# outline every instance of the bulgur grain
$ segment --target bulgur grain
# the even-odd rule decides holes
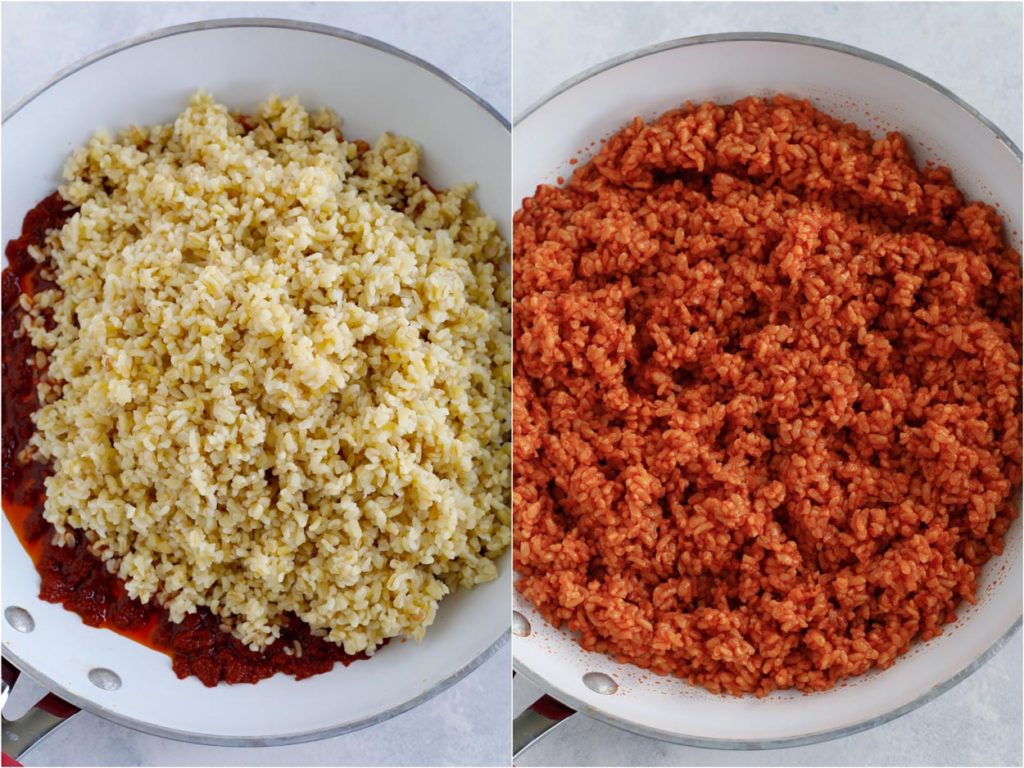
[[[49,377],[64,388],[36,412],[34,445],[55,470],[46,483],[45,517],[67,539],[72,527],[92,533],[93,550],[123,579],[132,598],[161,600],[175,622],[206,605],[255,650],[269,645],[289,611],[350,653],[371,652],[389,636],[422,636],[444,594],[495,578],[495,559],[509,543],[510,295],[507,249],[493,221],[476,207],[468,184],[435,193],[418,177],[419,147],[409,140],[386,134],[363,152],[341,138],[332,113],[308,114],[296,100],[269,99],[250,120],[247,129],[205,93],[197,93],[173,124],[130,129],[115,139],[101,132],[69,157],[61,195],[79,210],[48,240],[58,288],[39,295],[52,306],[54,326],[28,326],[34,346],[49,353]]]

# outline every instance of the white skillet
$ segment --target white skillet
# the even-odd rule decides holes
[[[734,34],[694,37],[654,46],[608,62],[573,78],[516,119],[514,131],[514,199],[517,205],[541,184],[572,175],[571,157],[586,163],[600,139],[612,135],[635,115],[650,119],[688,100],[730,102],[752,94],[768,95],[780,92],[810,98],[825,112],[853,121],[875,133],[898,129],[906,135],[919,161],[934,160],[952,167],[958,185],[971,197],[997,205],[1019,251],[1021,226],[1021,154],[1004,133],[940,85],[896,63],[867,52],[818,39],[776,34]],[[960,608],[957,621],[931,642],[917,645],[887,671],[864,674],[829,692],[807,695],[782,691],[762,699],[717,696],[679,680],[660,677],[602,655],[584,652],[565,632],[552,629],[518,593],[514,598],[513,641],[515,670],[556,699],[588,715],[641,734],[688,745],[728,749],[756,749],[806,744],[851,734],[898,717],[953,687],[988,659],[1020,627],[1022,598],[1021,523],[1019,517],[1007,537],[1005,553],[984,567],[976,605]],[[553,725],[551,718],[530,710],[515,725],[514,748],[520,750]]]
[[[66,154],[102,126],[112,129],[172,120],[184,107],[191,92],[202,86],[231,108],[245,112],[272,93],[298,96],[306,107],[329,106],[342,116],[345,136],[371,141],[387,130],[410,135],[424,147],[423,176],[436,186],[477,180],[477,201],[510,234],[510,142],[508,125],[499,114],[464,87],[427,63],[375,40],[325,26],[290,21],[238,19],[172,27],[107,49],[68,69],[4,116],[2,159],[2,242],[19,235],[23,215],[57,186]],[[212,744],[248,746],[284,744],[333,736],[382,721],[427,700],[468,673],[498,649],[509,635],[510,557],[501,560],[499,580],[446,598],[423,642],[392,642],[371,659],[299,682],[282,674],[253,685],[205,687],[195,678],[177,680],[167,657],[106,630],[85,627],[76,615],[38,599],[39,577],[4,517],[3,522],[3,656],[48,689],[80,707],[133,728],[171,738]],[[121,685],[109,691],[113,678],[98,669],[114,672]],[[23,613],[27,610],[34,628],[27,632]]]

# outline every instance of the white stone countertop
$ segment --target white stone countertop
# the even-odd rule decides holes
[[[338,26],[377,38],[425,59],[462,82],[509,118],[510,114],[510,6],[502,3],[485,5],[340,3],[171,3],[4,3],[2,7],[2,101],[4,111],[52,77],[59,70],[104,47],[162,27],[205,19],[252,16],[296,19]],[[332,739],[307,744],[265,748],[207,747],[148,736],[81,712],[22,758],[27,766],[106,765],[245,765],[313,766],[318,765],[507,765],[510,748],[510,648],[508,644],[463,680],[421,706],[374,727]],[[41,690],[26,679],[17,686],[11,705],[25,704]]]
[[[699,34],[748,31],[785,32],[827,38],[882,54],[937,80],[1002,128],[1019,147],[1022,133],[1022,12],[1020,3],[764,3],[516,3],[513,14],[514,114],[518,115],[569,77],[611,58],[657,42]],[[839,766],[902,765],[1022,765],[1022,639],[1020,631],[991,661],[954,689],[902,718],[861,734],[813,746],[758,752],[720,751],[672,745],[634,735],[577,714],[524,753],[518,765],[619,765],[682,766],[692,765]],[[517,680],[513,710],[517,715],[539,692]]]

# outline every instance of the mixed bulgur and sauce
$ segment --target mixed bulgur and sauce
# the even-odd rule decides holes
[[[918,166],[899,133],[877,139],[792,97],[687,105],[648,123],[637,118],[608,141],[563,187],[540,185],[514,217],[514,550],[518,589],[551,623],[571,629],[582,646],[662,674],[677,675],[714,692],[765,695],[776,689],[822,690],[870,669],[888,667],[916,641],[935,637],[975,595],[980,568],[1003,549],[1021,479],[1021,264],[993,207],[965,199],[946,168]]]

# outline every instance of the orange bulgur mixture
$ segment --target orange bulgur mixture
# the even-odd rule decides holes
[[[635,118],[562,188],[541,185],[514,218],[514,522],[517,587],[549,621],[575,631],[582,646],[663,674],[675,674],[715,692],[766,694],[774,689],[823,690],[873,667],[886,668],[915,641],[937,636],[963,600],[974,601],[979,568],[1002,548],[1021,480],[1021,256],[1004,242],[1001,217],[988,205],[966,201],[946,168],[918,168],[899,133],[879,139],[815,110],[808,102],[779,97],[684,107],[647,124]]]

